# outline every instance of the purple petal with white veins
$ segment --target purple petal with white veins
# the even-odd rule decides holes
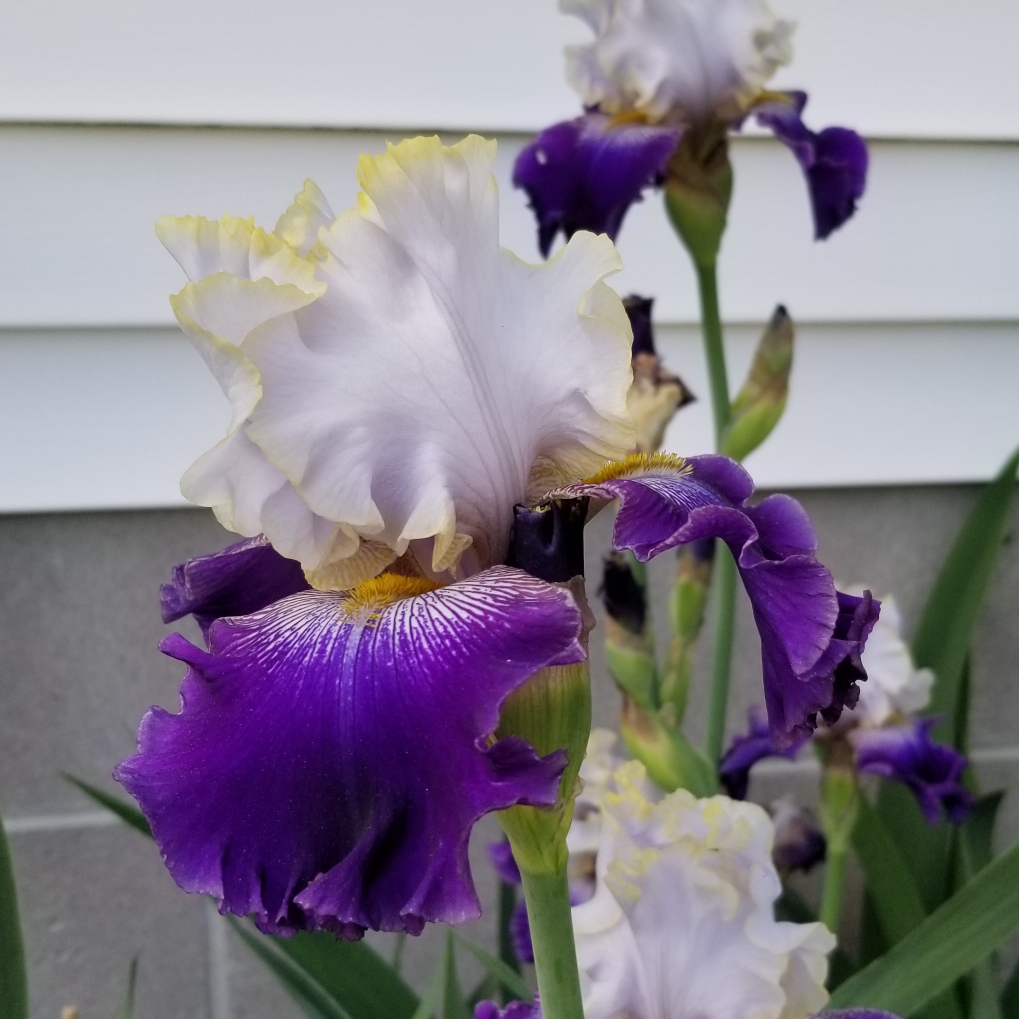
[[[526,191],[538,222],[539,247],[546,258],[559,231],[568,239],[580,229],[616,237],[628,208],[641,198],[643,190],[657,181],[680,140],[681,129],[630,122],[616,123],[606,115],[592,110],[573,120],[558,123],[543,130],[517,157],[513,178],[514,185]]]
[[[961,781],[967,762],[966,757],[950,747],[933,741],[929,732],[938,722],[937,718],[914,719],[910,724],[872,729],[857,728],[849,735],[855,750],[858,771],[880,775],[888,779],[904,783],[913,793],[928,823],[936,825],[942,810],[953,823],[962,823],[974,805],[974,797]]]
[[[210,629],[210,651],[199,650],[177,634],[164,640],[162,650],[188,665],[178,715],[153,707],[141,722],[137,754],[121,763],[115,775],[140,803],[171,873],[182,889],[216,896],[223,912],[250,915],[268,933],[323,928],[353,938],[368,928],[419,933],[426,921],[461,922],[480,913],[466,854],[472,825],[487,812],[517,804],[552,805],[566,761],[562,750],[542,759],[523,741],[513,737],[489,744],[504,698],[550,661],[583,661],[581,613],[567,591],[502,566],[453,585],[386,604],[357,602],[355,594],[310,591],[294,594],[252,615],[218,620]]]
[[[783,752],[812,733],[819,712],[830,725],[846,705],[852,706],[858,696],[857,681],[867,678],[859,658],[880,607],[869,595],[856,599],[837,592],[829,572],[815,557],[816,538],[805,511],[792,497],[772,494],[755,507],[746,505],[754,486],[744,468],[726,457],[711,455],[686,459],[682,468],[667,463],[668,456],[651,458],[602,481],[567,486],[550,493],[551,498],[619,499],[620,505],[613,531],[614,548],[631,550],[641,562],[683,543],[719,537],[731,550],[750,600],[761,639],[765,697],[774,748]]]
[[[301,564],[279,555],[263,535],[235,543],[217,552],[192,559],[173,568],[171,582],[160,587],[162,621],[169,623],[192,613],[206,635],[213,620],[221,617],[250,614],[289,595],[309,588]]]
[[[758,122],[772,130],[778,138],[791,149],[805,173],[810,193],[817,240],[826,238],[854,214],[857,202],[864,194],[869,159],[866,144],[856,132],[842,127],[828,127],[817,133],[806,127],[802,120],[802,112],[807,101],[806,93],[793,91],[782,93],[755,107],[753,112]]]
[[[728,795],[735,800],[744,800],[747,794],[750,770],[757,761],[769,757],[779,756],[794,759],[806,741],[800,740],[784,750],[777,750],[774,745],[767,717],[761,709],[755,706],[748,710],[748,734],[735,736],[719,767],[719,778]]]

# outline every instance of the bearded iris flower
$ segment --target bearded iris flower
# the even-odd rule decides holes
[[[586,108],[581,117],[546,128],[518,157],[513,182],[527,192],[539,225],[539,245],[546,255],[559,230],[568,238],[579,228],[616,236],[627,210],[646,188],[669,174],[671,160],[692,160],[710,176],[728,132],[754,117],[792,151],[807,178],[817,239],[826,238],[852,215],[865,187],[868,158],[865,144],[854,131],[834,126],[815,134],[801,120],[807,97],[803,92],[768,92],[764,86],[777,69],[791,60],[792,23],[776,18],[762,0],[560,0],[560,9],[585,21],[594,33],[594,41],[567,49],[567,76]]]
[[[839,670],[857,660],[866,634],[841,627],[841,598],[814,552],[813,532],[799,504],[777,495],[751,507],[752,484],[744,469],[722,457],[629,456],[635,429],[626,409],[633,335],[622,303],[603,280],[621,267],[611,240],[581,231],[545,265],[527,265],[499,247],[493,143],[473,136],[449,148],[434,139],[408,140],[358,164],[362,190],[355,207],[336,215],[310,181],[270,234],[246,220],[163,219],[157,230],[190,279],[172,303],[179,321],[223,388],[233,410],[228,435],[186,472],[181,489],[245,540],[177,568],[162,597],[166,620],[192,612],[206,630],[206,649],[172,634],[161,649],[187,666],[177,715],[153,707],[141,723],[137,753],[118,766],[117,777],[140,802],[172,876],[185,890],[213,895],[224,912],[252,916],[266,932],[323,929],[356,938],[367,928],[418,933],[427,921],[461,922],[479,912],[465,851],[472,826],[481,815],[518,804],[548,808],[561,800],[567,753],[555,748],[542,755],[515,733],[496,733],[505,701],[538,673],[584,661],[587,626],[578,554],[585,515],[618,500],[614,543],[644,559],[689,540],[722,537],[736,556],[761,629],[772,722],[777,741],[809,732],[816,712],[837,711],[847,691]]]

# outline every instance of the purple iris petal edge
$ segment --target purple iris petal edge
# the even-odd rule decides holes
[[[688,458],[682,469],[660,470],[653,465],[637,474],[567,486],[552,493],[553,498],[619,499],[620,506],[613,529],[613,547],[630,550],[641,562],[683,543],[720,537],[732,552],[753,610],[761,640],[765,698],[774,749],[782,752],[812,734],[819,714],[830,725],[859,698],[858,682],[867,679],[860,656],[881,608],[867,591],[861,598],[837,592],[829,571],[815,559],[817,539],[806,513],[797,501],[786,495],[770,495],[755,507],[747,504],[754,490],[752,479],[739,464],[721,455]]]
[[[567,591],[507,567],[496,567],[465,581],[374,610],[345,609],[345,594],[314,591],[297,592],[251,615],[220,619],[210,627],[208,652],[174,634],[161,644],[162,651],[188,665],[178,715],[153,707],[141,722],[137,754],[118,765],[116,775],[145,812],[172,877],[187,891],[215,895],[222,911],[251,916],[266,933],[289,934],[302,929],[323,929],[351,939],[370,929],[419,933],[426,921],[458,923],[480,914],[466,853],[471,829],[481,815],[516,804],[553,804],[566,760],[563,750],[543,758],[517,737],[488,744],[505,697],[550,662],[583,661],[581,613]]]
[[[227,616],[246,615],[259,610],[289,595],[310,588],[300,563],[281,556],[262,535],[235,543],[217,552],[191,559],[173,567],[170,583],[160,587],[161,614],[165,623],[172,622],[192,613],[206,636],[213,620]]]
[[[793,816],[783,819],[775,817],[775,840],[772,854],[775,865],[781,871],[786,872],[797,871],[808,872],[817,864],[825,860],[827,852],[827,841],[822,831],[804,811],[797,811]]]
[[[546,258],[559,231],[568,239],[578,230],[606,233],[614,240],[630,206],[641,198],[642,191],[660,178],[681,137],[681,128],[630,122],[615,122],[608,115],[592,110],[575,119],[558,123],[543,130],[518,156],[514,166],[513,185],[524,190],[537,219],[539,248]]]
[[[975,804],[974,794],[961,782],[967,763],[966,757],[953,748],[933,741],[929,735],[940,719],[934,717],[912,720],[911,724],[873,729],[857,729],[851,734],[858,770],[903,783],[912,791],[928,823],[936,824],[942,812],[956,825],[963,822]]]
[[[735,735],[719,767],[719,778],[728,795],[733,799],[744,800],[748,790],[750,770],[757,761],[769,757],[779,756],[789,759],[795,758],[807,740],[799,740],[783,750],[777,750],[774,745],[766,714],[757,705],[748,709],[748,732],[744,735]]]
[[[866,144],[859,134],[848,128],[832,126],[815,133],[807,128],[802,119],[802,113],[807,101],[807,94],[798,90],[778,94],[755,107],[753,113],[759,123],[768,128],[794,153],[806,176],[812,204],[816,239],[825,239],[855,214],[857,203],[865,191],[869,159]]]

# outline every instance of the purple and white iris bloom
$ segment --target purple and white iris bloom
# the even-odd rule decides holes
[[[614,239],[628,208],[648,186],[659,182],[685,131],[738,128],[751,115],[792,150],[805,173],[813,209],[816,238],[825,238],[852,215],[865,187],[868,158],[865,144],[856,132],[832,127],[815,134],[802,123],[805,92],[765,92],[765,84],[792,56],[792,23],[776,18],[762,0],[560,0],[561,11],[583,18],[595,35],[591,43],[567,48],[567,75],[587,111],[580,117],[548,127],[519,155],[513,182],[526,191],[539,223],[539,245],[546,255],[559,230],[568,238],[579,228],[608,233]]]
[[[224,912],[252,916],[266,932],[324,929],[355,938],[367,928],[418,933],[427,921],[459,922],[479,913],[467,859],[469,833],[479,816],[517,804],[556,805],[567,759],[562,749],[541,757],[518,736],[494,737],[504,700],[542,668],[584,661],[587,624],[578,561],[585,510],[620,500],[614,543],[644,559],[689,540],[723,537],[736,556],[761,629],[772,726],[778,743],[810,732],[816,714],[836,714],[853,688],[866,627],[845,628],[843,598],[814,556],[814,535],[799,504],[778,495],[750,507],[753,485],[743,468],[721,457],[629,457],[635,429],[627,410],[632,334],[621,300],[603,281],[621,265],[610,239],[581,231],[547,264],[527,265],[500,247],[493,143],[474,136],[447,148],[435,138],[410,140],[360,162],[357,206],[337,215],[310,181],[270,234],[246,220],[163,219],[157,231],[191,280],[172,301],[178,320],[218,380],[233,409],[227,436],[186,473],[181,490],[246,540],[177,568],[162,597],[166,619],[193,612],[207,632],[207,649],[172,634],[161,649],[187,666],[177,715],[153,707],[141,723],[137,753],[118,766],[117,777],[141,804],[173,878],[186,890],[215,896]],[[561,542],[571,551],[553,570],[536,568]]]

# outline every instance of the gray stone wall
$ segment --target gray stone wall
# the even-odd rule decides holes
[[[33,1019],[56,1019],[62,1006],[77,1005],[83,1019],[105,1019],[119,1013],[131,959],[139,957],[138,1019],[297,1019],[300,1013],[232,937],[209,904],[177,891],[150,843],[97,810],[62,778],[64,771],[115,789],[108,776],[116,761],[131,751],[136,724],[150,703],[176,708],[181,666],[159,655],[155,645],[167,630],[159,621],[157,590],[175,562],[225,545],[230,539],[204,510],[0,517],[0,808],[11,836],[32,980]],[[822,558],[843,583],[862,583],[897,596],[909,629],[914,626],[934,574],[975,496],[971,487],[915,487],[799,492],[820,533]],[[1019,767],[1019,705],[1015,696],[1019,655],[1019,550],[1008,542],[977,629],[973,655],[973,741],[979,774],[988,789],[1012,782]],[[761,699],[757,642],[745,603],[740,609],[730,728],[741,727],[747,705]],[[753,794],[767,800],[790,782],[809,796],[812,776],[810,763],[762,769]],[[592,642],[596,723],[612,726],[617,698],[606,674],[596,629]],[[416,983],[427,977],[440,945],[435,934],[411,941],[406,956],[409,975]],[[589,527],[589,573],[593,595],[611,521],[605,514]],[[481,897],[490,902],[493,882],[482,857],[484,840],[495,836],[491,820],[481,826],[472,849]],[[650,570],[660,618],[670,583],[672,556],[663,556]],[[690,732],[700,734],[706,691],[697,688],[691,696]],[[1002,829],[1013,837],[1019,829],[1019,807],[1012,796],[1005,808]],[[490,911],[467,934],[490,942]],[[468,986],[478,971],[465,962],[462,977]],[[1010,535],[1019,527],[1019,508],[1011,520]]]

